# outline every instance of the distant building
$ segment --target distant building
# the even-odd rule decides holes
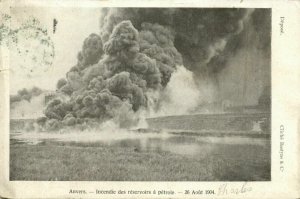
[[[44,116],[43,110],[49,102],[50,101],[56,97],[62,95],[54,91],[43,91],[39,96],[31,97],[33,98],[29,101],[24,100],[17,102],[12,103],[10,109],[10,119],[33,119]]]

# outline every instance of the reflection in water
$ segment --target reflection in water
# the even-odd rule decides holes
[[[225,137],[199,136],[177,135],[165,133],[139,133],[126,131],[121,133],[91,132],[56,133],[35,132],[27,133],[19,133],[11,134],[11,144],[18,144],[22,143],[31,144],[38,144],[47,141],[61,142],[90,143],[98,143],[118,147],[132,147],[135,152],[145,151],[166,152],[183,155],[206,155],[222,148],[227,145],[235,145],[246,146],[255,145],[259,147],[266,148],[270,147],[269,144],[269,139],[263,138],[233,137]]]

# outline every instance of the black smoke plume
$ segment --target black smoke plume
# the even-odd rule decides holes
[[[98,123],[113,119],[121,126],[126,126],[130,125],[138,113],[149,108],[149,101],[153,101],[150,94],[154,92],[163,93],[169,82],[172,75],[176,70],[177,66],[183,65],[194,73],[196,77],[211,76],[224,68],[229,50],[231,54],[239,49],[238,43],[240,34],[244,28],[244,24],[253,13],[253,9],[197,9],[165,8],[161,9],[155,8],[105,8],[101,10],[100,25],[100,35],[92,34],[85,40],[82,48],[78,55],[78,63],[67,73],[65,78],[58,81],[57,86],[58,91],[69,96],[68,100],[56,99],[49,103],[45,110],[45,114],[48,119],[46,125],[57,128],[66,125],[72,126],[77,124]],[[160,104],[159,96],[155,103]]]

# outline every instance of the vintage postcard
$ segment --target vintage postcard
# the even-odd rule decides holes
[[[194,1],[105,1],[0,1],[0,96],[0,128],[1,132],[0,167],[0,197],[9,198],[300,198],[299,172],[300,55],[300,1],[205,1],[201,3]]]

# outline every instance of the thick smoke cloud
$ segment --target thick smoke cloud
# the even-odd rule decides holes
[[[270,57],[270,50],[271,44],[270,46],[271,38],[270,34],[271,28],[271,14],[265,9],[250,10],[251,17],[246,18],[243,27],[244,31],[239,34],[233,36],[229,38],[227,44],[222,52],[217,56],[211,59],[210,63],[208,64],[208,68],[210,68],[213,73],[218,73],[227,66],[228,61],[242,49],[250,46],[255,48],[265,54],[266,58]],[[254,34],[250,35],[250,32],[254,32]]]
[[[170,79],[171,75],[174,71],[173,63],[178,66],[183,64],[187,69],[193,72],[194,79],[202,95],[203,102],[211,103],[218,99],[222,100],[219,95],[219,81],[216,75],[226,68],[227,64],[239,49],[243,48],[242,44],[245,36],[241,37],[241,33],[244,33],[244,27],[253,16],[254,9],[184,9],[176,8],[172,9],[166,8],[159,9],[155,8],[151,9],[147,8],[114,8],[103,10],[100,22],[100,35],[103,42],[107,41],[114,27],[123,20],[130,20],[134,26],[141,34],[146,23],[157,24],[170,32],[170,40],[178,55],[170,56],[172,59],[158,62],[158,57],[154,57],[161,66],[160,68],[162,79],[162,85],[166,86]],[[169,37],[161,37],[161,31],[154,34],[162,41]],[[265,19],[264,14],[269,12],[261,11],[260,16]],[[163,55],[158,50],[156,55]],[[260,35],[266,35],[265,31]],[[161,47],[160,43],[158,46]]]
[[[66,77],[58,81],[57,86],[57,90],[70,96],[68,100],[56,99],[50,102],[45,110],[45,116],[50,119],[46,125],[57,128],[62,125],[67,125],[67,126],[84,123],[87,119],[90,121],[103,122],[110,119],[115,119],[118,124],[122,126],[127,126],[134,122],[135,118],[134,114],[139,111],[147,108],[148,98],[147,93],[163,89],[167,84],[177,64],[182,64],[182,58],[174,46],[174,33],[169,29],[157,24],[144,23],[140,32],[134,27],[130,21],[126,20],[117,24],[112,31],[107,41],[103,42],[103,51],[98,50],[98,59],[95,58],[95,50],[85,50],[90,47],[86,41],[93,40],[98,43],[102,43],[94,33],[86,39],[81,52],[87,52],[86,54],[78,53],[84,57],[79,59],[77,66],[73,67],[66,75]]]
[[[270,103],[271,91],[270,92],[271,84],[271,14],[270,10],[264,9],[256,9],[251,16],[246,22],[244,26],[244,31],[229,40],[223,52],[219,57],[224,57],[224,59],[219,58],[219,59],[212,60],[209,67],[214,66],[211,68],[221,66],[222,70],[211,71],[219,82],[217,91],[220,99],[230,100],[232,104],[237,106],[250,105],[257,105],[259,102],[259,98],[263,93],[267,93]]]
[[[99,35],[92,33],[94,34],[91,34],[85,39],[83,44],[82,49],[78,54],[77,59],[78,60],[76,65],[72,67],[68,73],[66,74],[66,78],[64,78],[60,79],[57,83],[57,90],[58,90],[65,94],[70,95],[75,91],[80,89],[84,87],[84,85],[81,79],[81,74],[82,76],[84,70],[92,65],[97,64],[100,59],[103,53],[103,47],[101,39]]]
[[[19,101],[25,100],[29,102],[30,102],[33,97],[36,97],[43,93],[42,89],[41,89],[37,87],[34,87],[32,88],[28,90],[29,89],[24,88],[18,91],[16,95],[14,95],[10,96],[10,103],[12,104],[16,102],[21,102]]]
[[[190,101],[193,107],[182,107],[183,112],[191,110],[199,101],[208,101],[201,96],[204,87],[209,88],[204,82],[219,73],[226,65],[229,53],[233,53],[239,50],[238,41],[243,39],[239,35],[244,30],[244,25],[253,13],[253,9],[182,9],[176,8],[172,9],[126,8],[105,8],[101,10],[100,25],[100,35],[92,34],[85,40],[82,48],[78,55],[78,63],[70,69],[66,76],[57,82],[57,90],[69,96],[67,99],[56,99],[49,103],[45,110],[46,119],[45,126],[54,129],[65,126],[98,124],[111,119],[123,127],[136,123],[136,117],[144,111],[161,111],[163,106],[167,107],[168,102],[176,106],[180,106],[179,102],[189,97],[194,96]],[[185,80],[193,88],[187,89],[182,86]],[[177,94],[180,89],[188,91],[187,93]],[[194,92],[198,87],[200,92]],[[192,92],[192,96],[185,96]]]
[[[252,9],[176,9],[178,8],[171,9],[167,8],[163,9],[152,8],[154,9],[136,8],[115,8],[111,9],[104,9],[102,13],[100,29],[102,42],[106,42],[114,27],[123,20],[130,20],[139,31],[143,29],[145,22],[154,24],[158,24],[171,30],[175,48],[181,53],[185,66],[192,71],[205,70],[210,61],[221,53],[224,49],[228,41],[234,36],[239,34],[244,29],[244,22],[253,11]],[[162,37],[162,40],[168,38]]]

